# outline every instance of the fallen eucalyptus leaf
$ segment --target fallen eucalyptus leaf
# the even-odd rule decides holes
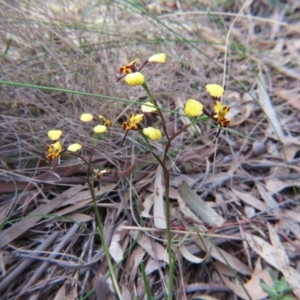
[[[179,193],[180,195],[183,200],[194,214],[202,220],[202,222],[203,222],[212,226],[220,226],[224,221],[222,217],[218,215],[216,211],[205,203],[196,192],[191,189],[185,181],[183,181],[178,187]]]

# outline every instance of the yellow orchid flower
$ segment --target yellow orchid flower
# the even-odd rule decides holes
[[[107,132],[107,127],[104,125],[98,125],[93,128],[93,129],[95,133],[102,133]]]
[[[99,115],[99,119],[103,121],[103,125],[108,126],[112,126],[112,122],[108,119],[106,119],[103,115]]]
[[[78,143],[74,143],[74,144],[69,145],[67,149],[68,151],[72,152],[76,152],[82,149],[82,145]]]
[[[141,109],[143,112],[144,113],[149,113],[156,112],[157,110],[157,108],[152,104],[154,103],[148,102],[145,103],[141,105]]]
[[[136,59],[134,60],[127,65],[124,65],[120,67],[120,73],[123,74],[129,74],[133,73],[137,71],[136,66],[136,62],[140,60],[138,59]]]
[[[47,147],[48,153],[46,157],[50,163],[54,160],[54,159],[59,158],[60,154],[62,151],[62,145],[60,141],[56,141],[56,142],[50,145],[47,145]]]
[[[141,73],[140,72],[146,64],[151,63],[165,63],[167,59],[167,55],[165,53],[161,53],[150,56],[145,62],[144,62],[140,68],[136,68],[136,62],[140,60],[137,58],[133,60],[133,61],[126,65],[121,66],[119,70],[122,75],[122,76],[118,78],[116,82],[120,81],[120,80],[124,77],[125,82],[131,86],[134,86],[141,85],[145,82],[145,78],[143,74]]]
[[[168,56],[164,53],[161,53],[153,55],[152,56],[148,58],[148,62],[164,63],[166,63],[167,57]]]
[[[185,114],[189,117],[198,117],[203,114],[203,106],[199,101],[192,99],[190,99],[186,102],[184,110]]]
[[[162,138],[162,134],[161,131],[155,128],[151,127],[148,127],[143,129],[143,133],[151,139],[155,141],[157,141],[161,139]]]
[[[61,136],[63,132],[60,130],[49,130],[48,133],[47,132],[49,138],[53,141],[60,139]]]
[[[207,92],[208,92],[211,97],[218,99],[220,99],[223,94],[224,94],[224,90],[223,87],[217,84],[207,84],[205,87]]]
[[[88,113],[83,113],[82,115],[81,113],[80,119],[81,121],[86,122],[90,122],[94,119],[92,114]]]
[[[139,72],[133,72],[135,73],[127,74],[124,79],[127,84],[131,86],[134,86],[141,85],[145,82],[145,78],[143,74]]]
[[[230,121],[226,116],[230,109],[230,106],[223,105],[220,101],[216,101],[213,108],[214,109],[214,113],[213,118],[216,122],[218,124],[223,127],[227,127],[230,125]]]
[[[130,130],[139,130],[140,128],[140,124],[143,120],[144,116],[144,114],[142,114],[134,115],[133,112],[130,116],[130,118],[129,122],[123,122],[122,125],[122,129],[127,131]]]

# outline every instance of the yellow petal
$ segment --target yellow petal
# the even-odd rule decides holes
[[[112,126],[112,122],[108,119],[106,119],[103,115],[99,115],[99,119],[103,121],[103,125],[108,126]]]
[[[156,106],[155,108],[153,104],[154,103],[148,102],[145,103],[141,105],[141,110],[145,113],[149,113],[157,111],[157,110]]]
[[[199,101],[192,99],[190,99],[186,102],[184,110],[185,114],[189,117],[199,117],[203,112],[203,106]]]
[[[74,143],[74,144],[69,145],[67,149],[68,151],[75,152],[82,149],[82,145],[78,143]]]
[[[60,139],[61,135],[62,135],[62,131],[60,130],[49,130],[48,132],[48,136],[51,140],[55,141],[54,140]]]
[[[93,128],[93,129],[95,133],[102,133],[107,132],[107,127],[104,125],[98,125]]]
[[[133,73],[126,75],[124,79],[126,83],[130,85],[130,86],[134,86],[141,85],[145,82],[145,78],[143,74],[139,72],[134,72],[136,73]]]
[[[140,60],[137,58],[135,59],[126,66],[131,66],[136,64],[137,60],[138,61]]]
[[[89,113],[83,113],[82,115],[81,113],[80,120],[84,122],[89,122],[93,120],[93,115]]]
[[[139,123],[143,121],[144,115],[145,114],[139,114],[134,116],[134,121],[135,123]]]
[[[152,56],[149,58],[148,59],[149,63],[150,62],[165,63],[167,59],[167,55],[164,53],[158,53],[160,54],[156,54]]]
[[[223,112],[224,107],[220,101],[216,101],[213,107],[214,108],[214,112],[217,114],[219,114],[222,110]]]
[[[53,148],[59,152],[63,151],[62,150],[62,145],[60,141],[58,141],[53,144],[52,145]]]
[[[161,131],[155,128],[151,127],[148,127],[143,129],[143,133],[151,139],[155,141],[157,141],[161,139],[162,138],[162,134]]]
[[[223,87],[217,84],[209,84],[205,86],[206,90],[209,94],[211,96],[215,98],[219,98],[223,95],[224,91]]]

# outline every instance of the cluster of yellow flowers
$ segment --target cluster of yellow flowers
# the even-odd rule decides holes
[[[107,132],[107,127],[111,126],[112,124],[112,122],[108,119],[106,119],[103,115],[99,115],[98,117],[100,120],[102,124],[100,124],[96,125],[93,129],[95,133],[102,133]],[[80,115],[80,120],[84,122],[90,122],[94,120],[95,120],[92,114],[88,113],[84,113]]]
[[[230,109],[230,106],[223,105],[220,100],[224,92],[224,88],[217,84],[208,84],[205,88],[208,93],[212,98],[216,100],[213,106],[213,113],[209,112],[205,109],[203,107],[202,103],[194,99],[190,99],[186,102],[184,110],[186,115],[193,118],[201,116],[203,113],[215,121],[219,126],[224,127],[228,127],[230,124],[230,120],[226,117]]]
[[[120,67],[120,73],[123,75],[117,79],[117,83],[122,77],[128,85],[132,86],[145,85],[145,76],[140,72],[144,66],[150,63],[166,63],[167,57],[166,53],[160,53],[154,55],[150,57],[144,62],[140,68],[136,68],[136,63],[140,60],[138,59],[134,60],[128,64]],[[160,130],[155,128],[151,127],[142,128],[142,122],[146,113],[153,113],[157,112],[157,109],[152,102],[147,102],[140,106],[143,114],[139,114],[135,115],[132,112],[129,118],[129,122],[122,122],[122,129],[126,131],[126,134],[130,130],[142,130],[143,134],[151,139],[156,141],[162,139],[162,134]]]
[[[123,122],[122,125],[122,129],[126,131],[127,132],[130,130],[142,130],[143,133],[151,139],[157,141],[161,139],[162,138],[162,134],[161,131],[153,127],[150,127],[142,128],[141,122],[143,121],[144,117],[144,115],[146,112],[142,114],[134,115],[132,112],[129,119],[129,122]],[[152,110],[149,112],[154,112],[157,110],[153,110],[149,109]]]
[[[82,147],[83,146],[77,143],[74,143],[68,146],[67,150],[63,150],[62,144],[60,139],[63,133],[61,130],[49,130],[48,132],[48,136],[52,141],[51,145],[47,145],[47,148],[48,152],[46,157],[47,159],[50,163],[51,164],[54,159],[59,159],[61,154],[66,151],[75,152],[81,149]]]
[[[208,84],[205,88],[208,93],[215,101],[211,111],[204,108],[202,103],[193,99],[187,99],[184,109],[185,115],[190,118],[197,118],[203,114],[207,115],[209,117],[220,127],[218,135],[221,129],[230,126],[230,121],[227,117],[230,107],[222,104],[220,100],[224,92],[224,88],[217,84]],[[122,128],[125,132],[124,140],[129,130],[140,131],[146,136],[155,141],[162,139],[162,133],[160,130],[153,127],[148,127],[144,128],[142,124],[145,114],[159,112],[161,117],[161,113],[159,109],[156,105],[156,101],[151,98],[151,102],[147,102],[141,105],[142,114],[137,114],[131,113],[129,117],[129,122],[122,122]],[[160,53],[149,57],[138,69],[136,65],[139,59],[134,59],[133,61],[126,65],[121,66],[119,71],[121,75],[117,80],[117,82],[123,78],[126,83],[131,86],[143,86],[146,91],[148,89],[145,82],[145,77],[140,71],[149,63],[165,63],[167,59],[167,55],[164,53]],[[60,139],[62,134],[62,130],[52,130],[48,131],[48,137],[52,140],[52,144],[47,146],[48,150],[47,157],[50,163],[55,159],[60,157],[61,153],[67,150],[73,152],[80,150],[83,147],[78,143],[70,145],[67,149],[63,151]],[[113,123],[102,115],[98,115],[101,124],[96,125],[93,129],[96,134],[99,134],[107,132],[107,127],[111,126]],[[83,113],[80,117],[81,121],[86,122],[97,121],[91,113]]]
[[[60,130],[53,129],[48,131],[48,136],[52,141],[51,145],[47,145],[47,153],[46,157],[50,164],[51,166],[52,161],[56,159],[60,159],[61,154],[66,151],[72,152],[74,153],[82,149],[82,145],[78,143],[76,143],[70,144],[64,151],[63,148],[62,143],[60,139],[63,133],[61,130]],[[112,122],[101,115],[98,116],[102,123],[94,127],[93,131],[97,134],[107,132],[107,127],[112,125]],[[90,122],[94,120],[94,118],[92,114],[87,113],[84,113],[80,115],[80,120],[84,122]]]
[[[143,74],[140,72],[145,65],[149,63],[165,63],[167,59],[167,57],[165,53],[160,53],[154,55],[150,57],[144,62],[140,68],[136,68],[136,63],[140,60],[137,58],[131,62],[127,65],[124,65],[120,67],[120,73],[123,75],[117,79],[117,82],[124,77],[125,82],[131,86],[134,86],[141,85],[145,82],[145,78]]]

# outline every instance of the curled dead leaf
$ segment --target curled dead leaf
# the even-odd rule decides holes
[[[136,162],[137,161],[133,160],[132,164],[128,169],[124,170],[119,170],[115,172],[114,173],[112,170],[113,175],[115,173],[115,177],[116,176],[119,178],[126,178],[130,176],[133,172],[135,168]]]
[[[210,255],[210,251],[207,252],[204,258],[202,258],[198,257],[193,254],[186,248],[184,244],[181,244],[179,248],[184,258],[189,261],[193,263],[199,264],[206,260]]]

